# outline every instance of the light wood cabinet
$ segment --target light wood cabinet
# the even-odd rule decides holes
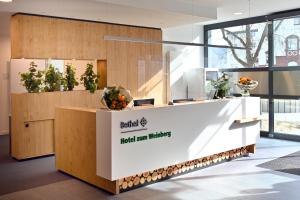
[[[60,106],[68,106],[92,108],[100,108],[100,98],[103,92],[99,90],[92,94],[88,91],[53,92],[43,93],[34,93],[12,94],[11,98],[12,108],[12,114],[11,118],[12,122],[11,143],[12,156],[18,160],[53,154],[54,152],[54,129],[55,107]]]

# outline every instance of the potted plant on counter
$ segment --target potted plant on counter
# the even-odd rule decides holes
[[[63,85],[63,78],[62,73],[58,71],[58,69],[54,67],[54,66],[50,64],[47,69],[45,73],[45,78],[44,82],[45,86],[44,88],[45,92],[61,91],[61,85]]]
[[[74,87],[79,85],[77,84],[79,84],[75,77],[75,69],[73,65],[71,64],[67,64],[66,66],[65,77],[63,79],[64,90],[67,91],[73,91]]]
[[[115,86],[111,87],[104,88],[102,97],[101,99],[101,103],[107,108],[111,110],[122,110],[129,106],[130,105],[132,105],[132,101],[133,99],[129,91],[124,88],[120,86],[117,87]]]
[[[84,85],[85,89],[91,91],[89,92],[94,93],[98,88],[98,80],[99,76],[95,74],[95,72],[93,70],[93,65],[90,63],[88,63],[85,71],[82,75],[80,79],[80,80]]]
[[[211,83],[212,85],[216,90],[214,97],[216,99],[223,98],[227,96],[230,90],[230,88],[229,75],[225,73],[221,73],[223,74],[216,80],[212,80]]]
[[[43,75],[43,71],[41,71],[37,70],[37,65],[33,62],[30,63],[29,72],[23,73],[20,74],[21,78],[22,85],[24,86],[29,93],[37,93],[41,91],[42,89]]]

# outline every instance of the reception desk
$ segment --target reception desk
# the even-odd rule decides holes
[[[125,191],[150,183],[163,180],[174,176],[224,161],[250,153],[254,153],[256,143],[259,138],[260,128],[259,122],[260,110],[260,99],[256,97],[249,97],[245,98],[239,98],[194,102],[153,107],[143,107],[120,111],[99,110],[76,108],[57,108],[56,112],[55,127],[56,163],[58,169],[115,194]]]

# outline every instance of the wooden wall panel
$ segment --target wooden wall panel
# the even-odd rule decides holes
[[[106,28],[105,24],[72,20],[26,15],[19,14],[12,17],[11,22],[12,58],[42,58],[46,59],[50,58],[55,59],[105,59],[106,52],[105,43],[103,39]]]
[[[19,58],[23,58],[22,49],[23,44],[22,43],[23,38],[21,33],[23,32],[23,27],[21,21],[21,19],[16,17],[12,17],[11,20],[10,32],[11,44],[11,55],[12,59],[14,57]]]
[[[57,28],[55,19],[49,18],[49,19],[30,16],[19,20],[22,24],[22,32],[20,33],[22,38],[21,42],[22,48],[21,46],[22,52],[22,58],[56,58],[56,52],[57,48],[56,44],[57,38]]]
[[[107,84],[110,86],[116,85],[120,85],[126,88],[127,88],[127,61],[129,58],[127,46],[127,42],[111,41],[106,41],[107,53]],[[127,27],[115,26],[111,25],[113,26],[107,26],[107,34],[110,35],[118,36],[123,35],[127,35]]]
[[[66,58],[73,59],[77,58],[82,57],[81,52],[82,54],[82,33],[79,32],[81,27],[79,23],[75,21],[70,21],[67,23],[63,20],[58,20],[57,23],[58,30],[57,34],[58,36],[58,40],[53,42],[57,43],[58,49],[56,57],[59,58]]]
[[[134,98],[156,98],[156,104],[166,103],[166,70],[163,65],[162,44],[152,44],[112,41],[104,41],[104,35],[124,36],[128,37],[158,40],[162,40],[162,30],[145,28],[81,21],[44,17],[24,15],[19,14],[12,17],[12,58],[48,58],[71,59],[94,59],[107,61],[107,86],[120,85],[130,90]]]
[[[105,59],[106,57],[106,44],[103,38],[106,33],[107,25],[98,23],[95,23],[85,22],[83,28],[83,35],[84,35],[83,39],[84,39],[82,48],[83,48],[83,55],[82,59],[86,59],[86,58],[90,57],[93,59],[98,60]]]

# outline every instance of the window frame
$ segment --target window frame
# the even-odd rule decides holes
[[[291,140],[300,141],[300,136],[296,135],[292,135],[274,132],[274,99],[300,99],[300,94],[296,96],[290,95],[273,95],[273,73],[279,71],[300,71],[300,66],[283,66],[278,67],[274,66],[274,35],[273,31],[274,21],[279,19],[292,18],[296,16],[300,16],[300,9],[294,9],[296,10],[291,10],[273,13],[273,14],[255,17],[237,20],[218,23],[215,24],[205,25],[203,30],[204,32],[204,43],[207,45],[209,36],[208,33],[212,30],[231,27],[266,22],[268,23],[268,36],[267,34],[268,42],[268,67],[258,68],[232,68],[220,69],[220,71],[227,72],[251,72],[268,71],[268,95],[251,95],[254,96],[258,96],[269,100],[269,132],[261,131],[261,136],[264,136],[274,138]],[[206,46],[204,49],[204,67],[208,69],[208,47]]]

